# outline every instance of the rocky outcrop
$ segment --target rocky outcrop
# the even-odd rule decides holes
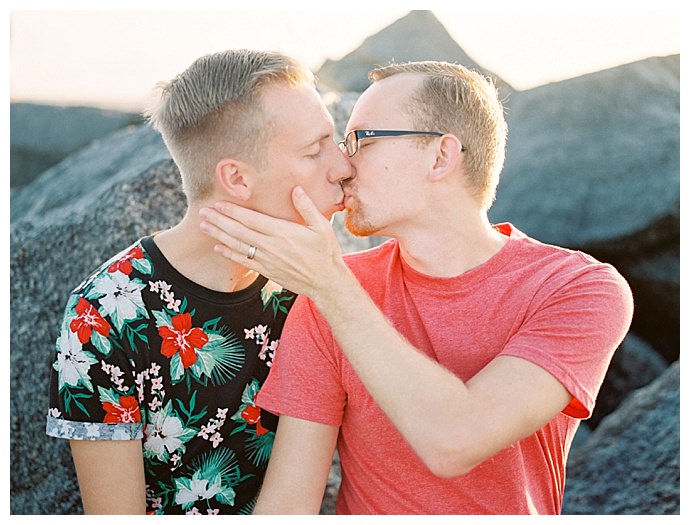
[[[563,514],[611,515],[615,514],[636,515],[659,515],[680,514],[680,364],[675,363],[650,385],[633,393],[612,414],[605,418],[583,445],[573,450],[569,460],[563,507]]]
[[[502,94],[507,94],[512,91],[510,85],[494,73],[482,67],[466,54],[431,11],[419,10],[410,13],[367,39],[356,49],[337,61],[327,60],[321,67],[316,74],[324,89],[339,92],[361,92],[369,86],[368,73],[375,66],[419,60],[439,60],[461,63],[481,72],[495,81]]]
[[[114,111],[109,111],[91,107],[64,107],[24,103],[14,103],[10,107],[10,188],[18,188],[30,182],[41,173],[55,164],[68,155],[84,147],[93,141],[129,125],[142,123],[142,118],[139,114]]]

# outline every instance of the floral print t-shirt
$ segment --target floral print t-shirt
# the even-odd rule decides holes
[[[252,511],[271,452],[277,418],[259,409],[253,400],[267,376],[288,310],[296,296],[260,275],[247,289],[230,293],[208,290],[178,273],[164,257],[151,237],[145,237],[106,263],[75,289],[68,300],[52,363],[50,401],[46,428],[48,435],[73,440],[142,440],[147,490],[147,512],[158,514],[248,514]]]

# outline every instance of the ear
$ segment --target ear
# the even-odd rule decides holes
[[[246,202],[251,197],[250,172],[248,165],[235,159],[222,159],[216,166],[216,176],[220,185],[233,199]]]
[[[435,151],[436,155],[434,164],[431,169],[429,175],[429,180],[434,182],[442,179],[454,171],[458,163],[461,159],[462,151],[462,147],[458,138],[451,134],[446,134],[441,137]]]

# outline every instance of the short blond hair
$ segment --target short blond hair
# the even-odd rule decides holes
[[[425,76],[422,87],[412,95],[407,109],[417,129],[455,134],[466,149],[465,164],[469,179],[470,190],[484,209],[488,209],[493,202],[504,161],[507,136],[507,127],[502,106],[494,82],[477,72],[458,64],[439,61],[422,61],[388,65],[376,68],[370,72],[369,77],[374,82],[401,73],[417,73]]]
[[[264,147],[271,134],[270,124],[264,116],[260,101],[261,88],[282,82],[287,85],[315,84],[314,76],[307,67],[292,57],[277,52],[237,49],[208,54],[197,59],[183,72],[171,80],[156,84],[159,94],[158,102],[144,113],[147,119],[162,136],[182,175],[183,188],[189,201],[205,198],[210,194],[216,165],[223,158],[236,158],[262,166],[264,159]]]

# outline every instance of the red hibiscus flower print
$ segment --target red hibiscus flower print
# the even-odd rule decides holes
[[[106,338],[109,334],[110,326],[95,308],[85,298],[79,298],[75,310],[78,315],[70,323],[70,330],[77,334],[79,341],[83,344],[90,340],[93,329]]]
[[[247,423],[251,425],[256,424],[257,428],[256,429],[257,435],[260,436],[269,432],[261,424],[261,411],[257,406],[253,405],[248,405],[241,413],[242,417]]]
[[[178,352],[179,352],[182,363],[185,369],[193,365],[197,359],[196,349],[202,348],[208,340],[208,335],[201,329],[197,327],[192,328],[192,319],[190,313],[182,313],[172,317],[173,328],[163,326],[159,328],[159,333],[163,340],[161,348],[161,353],[170,358]]]
[[[104,423],[136,423],[141,422],[141,415],[139,406],[134,396],[120,396],[118,405],[110,402],[103,402],[102,404],[106,414],[104,418]]]
[[[109,266],[107,272],[112,273],[119,271],[126,275],[130,275],[132,271],[132,267],[131,260],[136,259],[143,259],[144,257],[143,251],[141,247],[135,247]]]

